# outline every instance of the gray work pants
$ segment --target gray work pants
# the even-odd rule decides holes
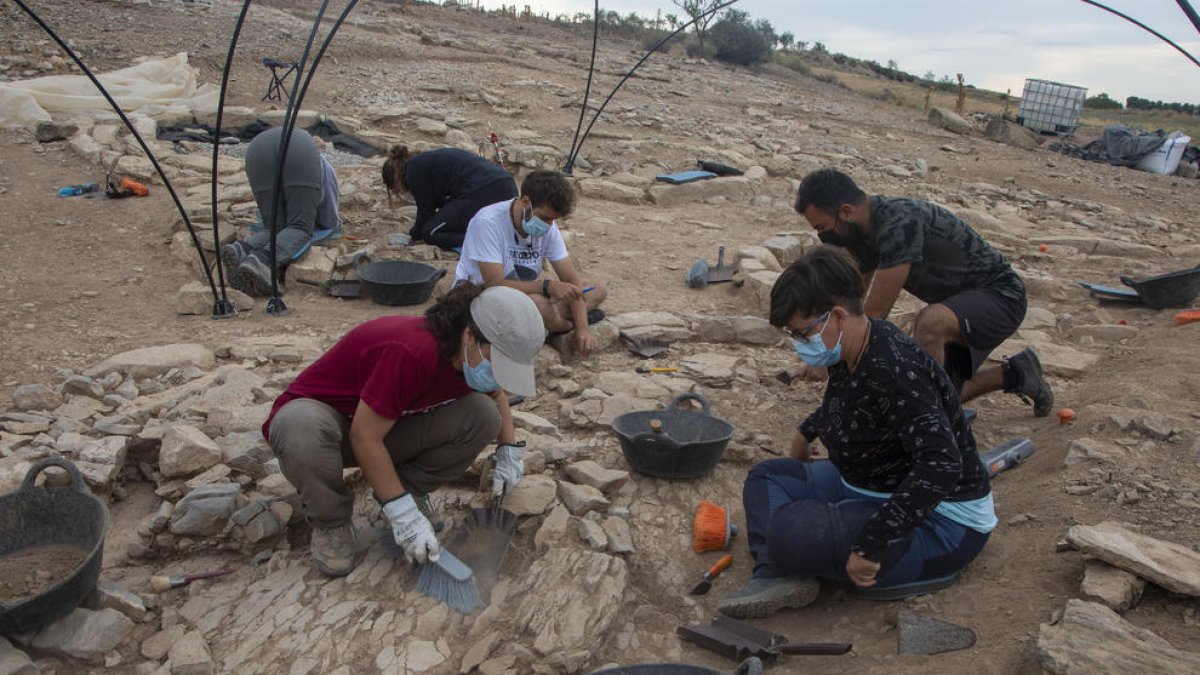
[[[329,405],[314,399],[301,398],[290,401],[276,413],[269,430],[269,444],[280,461],[283,474],[298,490],[304,514],[310,523],[322,527],[335,527],[350,524],[354,497],[342,478],[342,468],[357,466],[349,441],[350,420]],[[497,437],[500,426],[500,416],[494,401],[484,394],[472,393],[464,397],[429,411],[399,418],[385,437],[384,441],[405,490],[427,494],[444,484],[458,480],[482,450]]]
[[[288,146],[287,155],[281,178],[285,219],[280,220],[276,237],[277,247],[276,266],[285,266],[298,251],[312,239],[317,220],[317,212],[322,200],[322,172],[321,155],[310,135],[302,129],[294,129]],[[274,127],[257,135],[248,145],[245,156],[245,171],[263,221],[265,229],[250,236],[246,242],[265,263],[269,260],[270,233],[276,208],[279,204],[275,186],[279,146],[283,127]]]

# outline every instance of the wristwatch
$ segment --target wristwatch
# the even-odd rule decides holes
[[[542,289],[542,293],[546,298],[550,298],[549,288],[551,281],[549,278],[543,280]]]

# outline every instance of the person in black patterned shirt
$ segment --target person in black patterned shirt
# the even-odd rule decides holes
[[[748,586],[719,600],[718,610],[735,618],[764,617],[784,607],[804,606],[816,599],[820,578],[885,589],[897,596],[944,587],[982,550],[996,521],[988,475],[962,411],[957,392],[944,370],[914,341],[889,322],[864,316],[862,276],[853,261],[843,252],[824,245],[794,262],[778,279],[771,292],[770,321],[792,337],[797,354],[810,365],[828,368],[828,383],[821,406],[802,422],[791,444],[790,457],[764,461],[750,470],[743,491],[749,547],[756,566]],[[828,460],[815,460],[812,445],[818,438],[828,451]]]
[[[869,317],[884,319],[888,316],[902,288],[928,304],[916,317],[912,333],[915,340],[947,370],[963,402],[997,390],[1018,394],[1032,403],[1037,418],[1050,414],[1054,399],[1035,351],[1029,347],[994,367],[980,369],[993,350],[1018,330],[1027,310],[1026,288],[1007,260],[972,228],[945,208],[922,200],[867,195],[844,173],[827,169],[806,175],[799,188],[794,209],[808,220],[824,243],[841,246],[853,254],[869,281],[864,310]]]

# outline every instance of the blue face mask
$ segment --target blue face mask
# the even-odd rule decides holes
[[[530,208],[530,216],[523,221],[523,228],[528,236],[533,237],[541,237],[546,235],[550,229],[550,225],[534,214]]]
[[[463,369],[464,376],[469,387],[474,390],[483,393],[491,393],[499,388],[494,376],[490,360],[483,358],[481,348],[477,345],[481,360],[477,366],[472,367],[467,360],[464,352]]]
[[[828,324],[829,318],[825,323],[821,329],[806,339],[793,339],[794,349],[800,359],[806,363],[815,367],[831,367],[841,360],[841,345],[842,333],[839,333],[837,343],[831,348],[826,347],[820,334]]]

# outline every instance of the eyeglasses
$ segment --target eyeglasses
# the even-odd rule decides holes
[[[815,319],[800,331],[793,331],[787,327],[783,327],[783,332],[789,337],[793,339],[808,339],[811,331],[830,317],[832,309],[824,313]]]

